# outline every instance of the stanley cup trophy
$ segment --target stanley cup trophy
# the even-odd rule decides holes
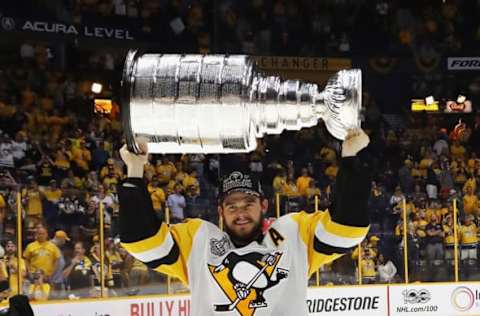
[[[122,117],[129,150],[137,153],[141,151],[135,141],[139,137],[145,137],[148,142],[148,153],[241,153],[253,151],[256,147],[256,138],[260,138],[267,134],[278,134],[285,130],[298,130],[316,125],[319,119],[323,120],[329,132],[337,139],[343,140],[350,128],[360,127],[361,103],[361,73],[360,69],[342,70],[329,79],[324,90],[320,92],[317,85],[299,80],[283,80],[276,76],[266,76],[258,72],[253,58],[245,55],[192,55],[170,54],[141,54],[136,51],[130,51],[126,59],[122,82]]]

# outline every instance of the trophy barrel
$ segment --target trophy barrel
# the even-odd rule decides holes
[[[140,152],[134,140],[140,136],[148,139],[148,152],[153,153],[225,153],[248,152],[256,148],[256,134],[252,108],[248,101],[248,91],[254,72],[254,62],[251,57],[240,55],[231,56],[219,55],[141,54],[133,50],[128,54],[125,64],[122,82],[122,118],[129,149],[133,152]]]
[[[342,70],[329,79],[324,91],[318,92],[318,85],[298,80],[283,80],[276,76],[266,76],[257,72],[253,58],[243,55],[191,55],[169,54],[142,54],[132,50],[127,56],[122,79],[122,119],[128,147],[131,152],[140,152],[135,140],[140,136],[147,139],[149,153],[243,153],[253,151],[256,147],[256,139],[268,134],[278,134],[285,130],[298,130],[316,125],[319,119],[323,119],[329,132],[335,137],[342,140],[346,136],[348,129],[360,126],[361,95],[361,71],[356,69],[352,70]]]

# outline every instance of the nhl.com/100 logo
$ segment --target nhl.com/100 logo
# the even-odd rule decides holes
[[[405,289],[402,293],[404,301],[402,306],[396,306],[396,313],[419,313],[423,314],[430,313],[436,313],[439,309],[438,305],[434,304],[426,304],[431,301],[432,297],[430,291],[424,288],[420,289],[411,288],[409,289]]]
[[[429,291],[426,289],[422,289],[418,290],[414,289],[407,289],[402,292],[402,294],[404,298],[404,303],[407,304],[424,304],[431,300],[431,295]]]
[[[476,305],[476,301],[480,301],[480,292],[477,290],[473,291],[469,288],[465,286],[460,286],[455,289],[452,293],[451,298],[451,304],[457,311],[464,312],[471,310]]]

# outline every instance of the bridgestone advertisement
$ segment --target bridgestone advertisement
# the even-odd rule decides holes
[[[461,282],[463,283],[439,284],[383,285],[349,286],[309,288],[306,302],[310,315],[373,315],[403,316],[414,315],[456,316],[463,315],[480,315],[480,282]],[[99,299],[88,299],[79,301],[51,302],[33,305],[35,316],[190,316],[191,307],[189,295],[180,296],[159,296],[127,298]],[[261,316],[260,310],[254,314]],[[233,312],[227,315],[240,315]]]

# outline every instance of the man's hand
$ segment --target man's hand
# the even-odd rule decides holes
[[[349,130],[347,136],[343,142],[342,149],[342,157],[348,157],[355,156],[357,153],[368,145],[370,141],[369,136],[360,128],[354,129]]]
[[[148,150],[147,143],[146,139],[137,139],[138,146],[142,152],[141,154],[135,154],[131,152],[127,149],[127,145],[124,145],[120,150],[120,155],[122,159],[125,163],[127,167],[127,176],[130,178],[142,178],[144,171],[144,166],[148,161]]]
[[[237,297],[241,300],[243,300],[247,298],[250,292],[250,289],[247,289],[245,284],[241,283],[237,283],[235,284],[234,285],[234,290],[236,291]]]

